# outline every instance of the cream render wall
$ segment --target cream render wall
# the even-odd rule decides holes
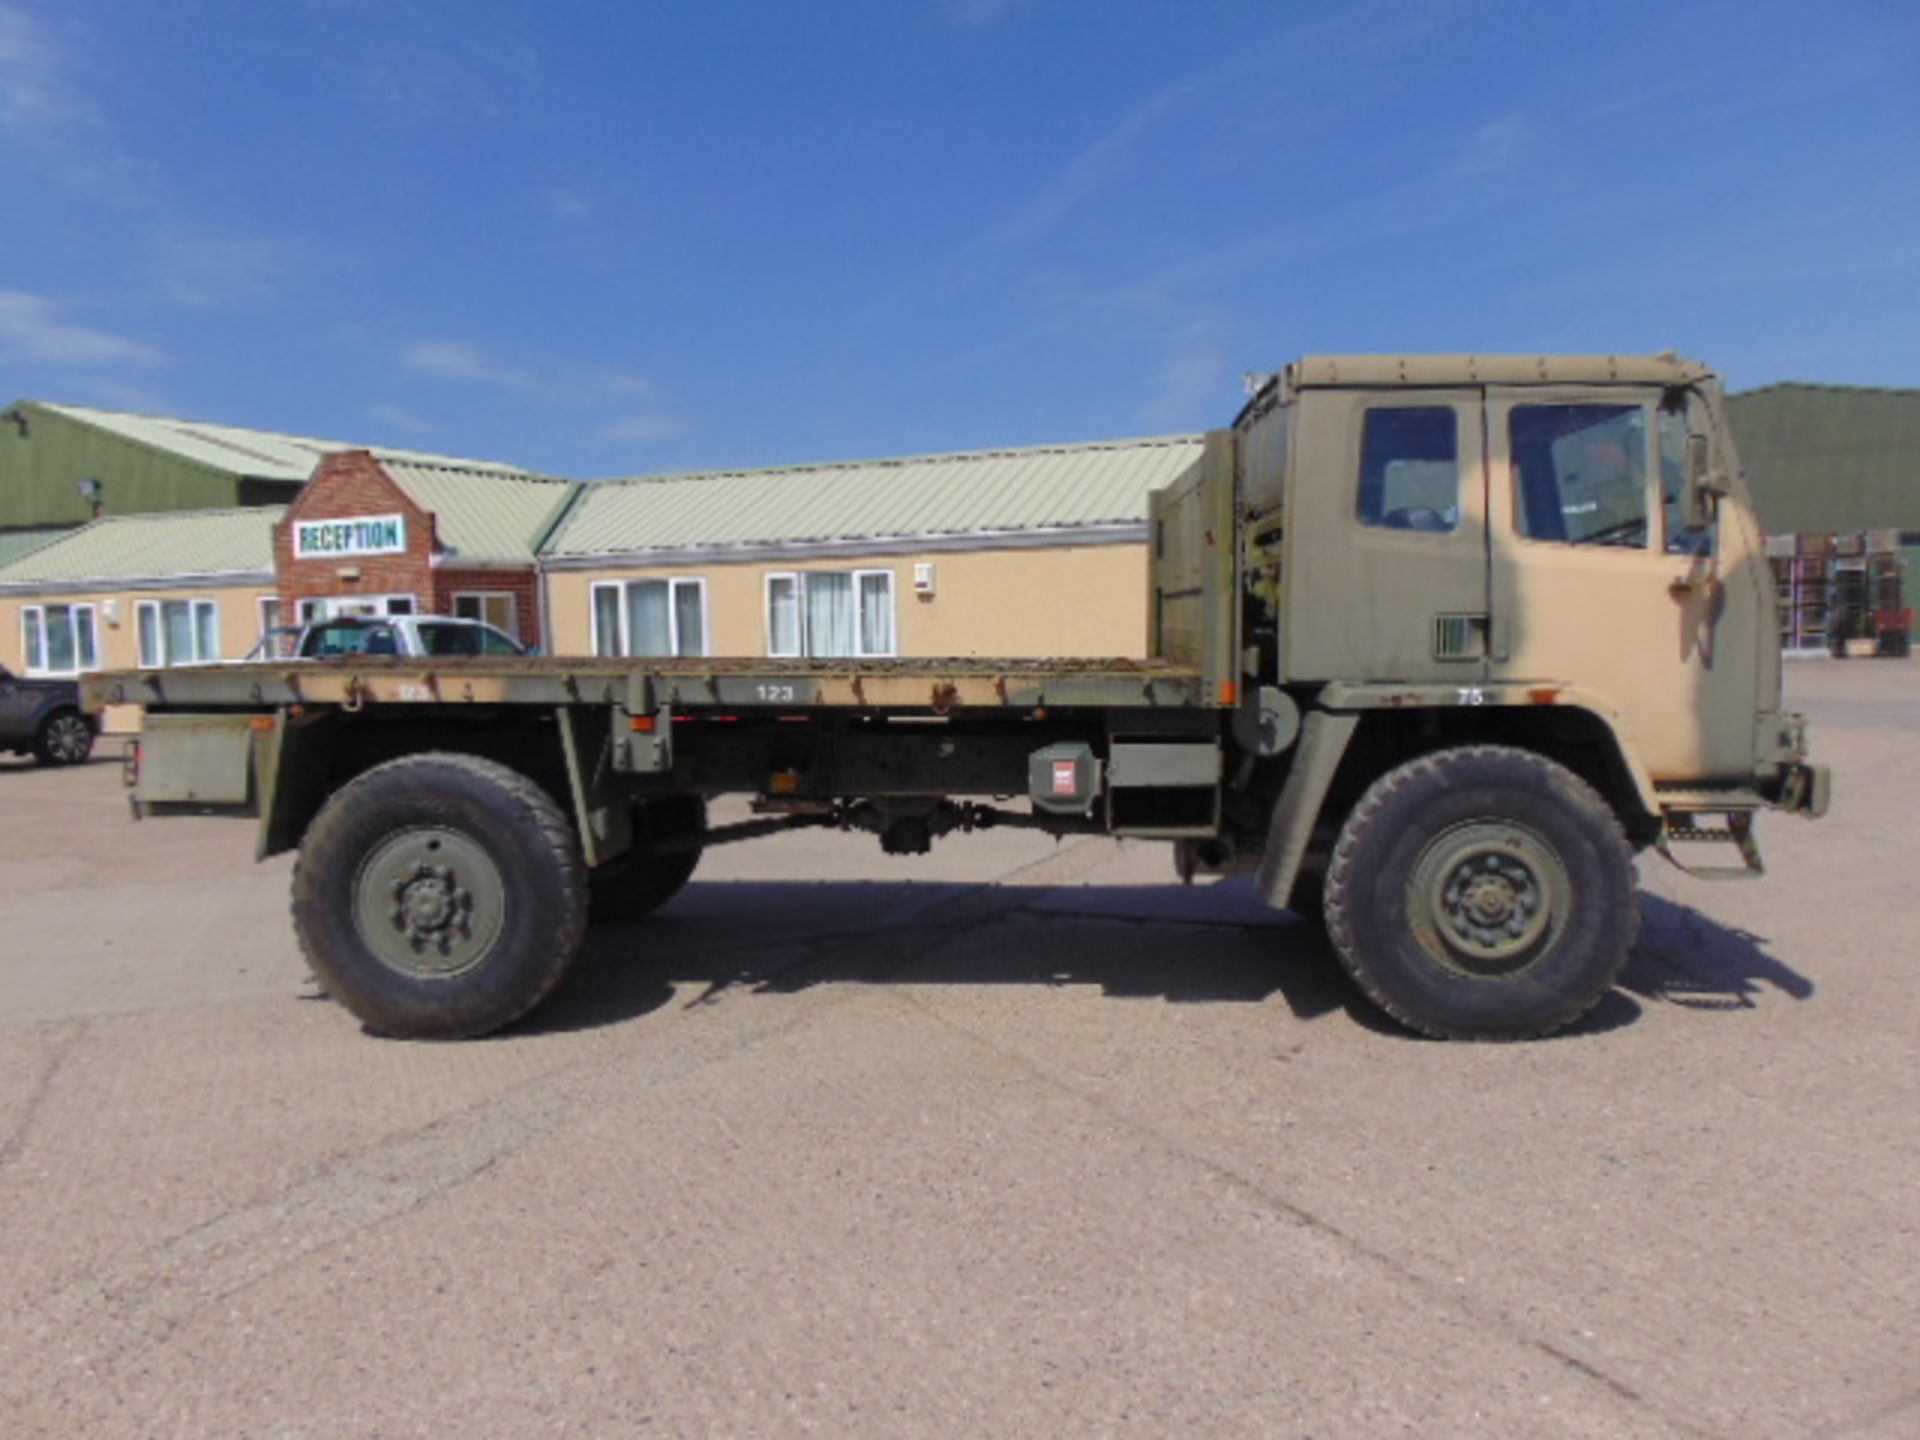
[[[134,668],[138,665],[136,606],[140,601],[213,599],[218,605],[221,659],[237,659],[245,655],[260,637],[258,599],[273,596],[272,582],[250,581],[243,585],[185,585],[164,589],[129,589],[107,586],[87,592],[17,593],[0,594],[0,662],[16,674],[25,674],[22,610],[33,605],[90,604],[94,605],[102,669]]]
[[[918,552],[786,562],[773,560],[681,565],[610,564],[588,571],[558,571],[547,574],[550,653],[562,655],[592,653],[590,586],[601,581],[694,577],[705,579],[710,650],[715,656],[762,657],[768,654],[765,577],[770,574],[828,570],[890,570],[894,576],[898,654],[908,657],[974,656],[1018,658],[1139,658],[1145,655],[1148,633],[1148,551],[1144,543],[1132,542],[1043,548]],[[935,593],[925,598],[913,592],[914,565],[925,562],[935,566]]]

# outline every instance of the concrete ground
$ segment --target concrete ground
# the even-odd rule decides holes
[[[129,824],[112,764],[59,773],[0,762],[0,1436],[130,1436],[1706,1436],[1920,1436],[1920,1029],[1909,866],[1920,797],[1920,665],[1841,661],[1791,666],[1790,687],[1839,777],[1831,819],[1763,825],[1771,876],[1756,886],[1708,886],[1646,862],[1643,936],[1625,984],[1572,1036],[1510,1047],[1415,1041],[1368,1011],[1311,927],[1259,908],[1241,884],[1176,889],[1164,849],[1010,834],[953,838],[925,860],[886,860],[869,837],[811,836],[714,852],[693,888],[648,924],[594,932],[581,966],[531,1021],[492,1041],[432,1046],[375,1040],[311,988],[286,923],[287,861],[252,865],[248,825],[192,818]]]

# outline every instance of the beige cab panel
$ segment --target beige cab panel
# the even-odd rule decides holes
[[[1754,720],[1762,677],[1757,619],[1770,615],[1771,595],[1747,594],[1757,583],[1758,535],[1743,504],[1728,500],[1707,535],[1685,532],[1677,501],[1688,424],[1706,429],[1705,416],[1663,411],[1648,388],[1584,386],[1489,389],[1487,413],[1494,625],[1491,677],[1496,683],[1577,682],[1623,719],[1653,782],[1749,779],[1754,761]]]
[[[1486,487],[1478,389],[1421,389],[1402,391],[1310,391],[1298,403],[1294,474],[1300,477],[1287,535],[1288,592],[1297,599],[1284,616],[1281,671],[1286,679],[1477,683],[1484,680],[1488,623]]]

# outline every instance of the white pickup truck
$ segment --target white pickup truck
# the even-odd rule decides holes
[[[482,621],[433,615],[410,615],[371,618],[341,616],[300,626],[281,626],[269,630],[244,659],[248,661],[321,660],[344,656],[451,657],[528,655],[527,647],[503,631]]]

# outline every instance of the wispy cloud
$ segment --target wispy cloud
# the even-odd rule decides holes
[[[292,247],[264,237],[223,234],[202,226],[168,225],[153,235],[149,265],[156,298],[166,304],[201,307],[270,300],[291,264]]]
[[[984,27],[995,23],[1019,4],[1022,0],[946,0],[945,9],[949,16],[961,25],[971,27]]]
[[[54,303],[44,297],[23,291],[0,291],[0,357],[19,362],[79,366],[146,365],[159,362],[160,352],[144,342],[58,317]]]
[[[439,427],[405,407],[391,402],[380,402],[371,406],[369,412],[373,418],[398,431],[417,437],[429,436],[438,433]]]
[[[1055,305],[1080,317],[1080,322],[1139,349],[1149,362],[1139,381],[1144,398],[1139,409],[1140,422],[1152,428],[1193,425],[1194,417],[1218,413],[1223,395],[1231,396],[1233,379],[1232,350],[1236,324],[1229,310],[1148,283],[1101,291],[1061,291],[1055,298]]]
[[[547,408],[583,413],[615,412],[598,430],[604,438],[625,441],[654,440],[682,432],[684,425],[666,409],[652,380],[633,371],[535,355],[524,361],[511,361],[476,343],[446,338],[424,338],[409,343],[398,353],[399,364],[413,373],[447,383],[499,391]]]
[[[991,242],[1005,246],[1017,245],[1055,228],[1077,209],[1124,179],[1133,168],[1133,150],[1140,137],[1179,108],[1193,88],[1188,82],[1161,91],[1136,108],[1077,153],[1065,167],[1024,202],[1017,211],[991,233]]]
[[[33,158],[51,185],[123,208],[149,203],[161,190],[154,168],[137,159],[118,141],[108,117],[93,97],[100,87],[82,72],[88,53],[84,48],[59,43],[40,20],[18,5],[0,0],[0,134],[20,155]]]
[[[677,418],[666,414],[648,415],[643,414],[623,417],[601,428],[599,432],[602,439],[625,443],[644,443],[670,438],[682,433],[685,427]]]
[[[33,143],[49,141],[75,129],[99,124],[99,118],[69,82],[63,58],[32,16],[14,4],[0,3],[0,129],[13,139]]]
[[[501,361],[479,346],[464,342],[441,339],[427,339],[414,342],[404,348],[400,356],[401,363],[410,370],[442,380],[497,387],[533,395],[546,389],[551,382],[545,382],[531,370]]]
[[[570,189],[562,188],[548,189],[543,198],[550,215],[557,221],[574,224],[583,223],[593,218],[597,210],[597,204],[591,197]]]

